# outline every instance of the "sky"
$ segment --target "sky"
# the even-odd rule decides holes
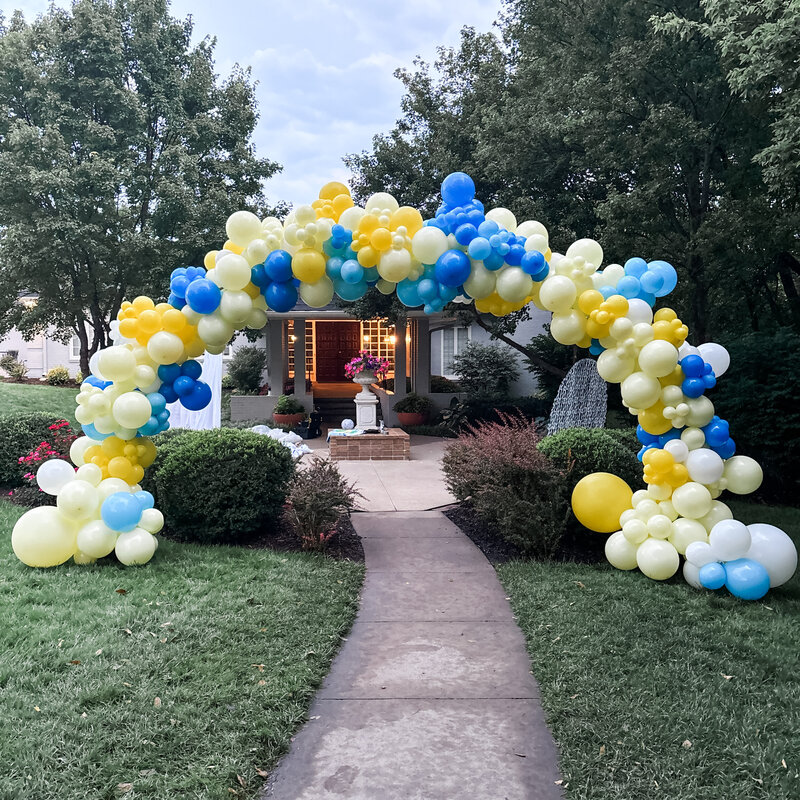
[[[182,17],[193,15],[195,41],[209,35],[217,36],[216,61],[218,73],[225,77],[235,63],[252,67],[253,76],[259,83],[256,91],[261,116],[254,138],[258,154],[283,164],[283,171],[266,182],[265,188],[270,202],[311,203],[324,183],[333,180],[348,181],[349,172],[342,162],[343,155],[370,149],[373,135],[389,131],[400,114],[402,85],[392,74],[399,67],[410,67],[417,54],[429,61],[435,57],[436,47],[457,45],[461,28],[466,24],[483,31],[490,30],[500,8],[501,0],[354,0],[261,0],[172,0],[172,15]],[[2,11],[8,17],[14,9],[21,9],[29,20],[46,10],[47,0],[0,0]]]

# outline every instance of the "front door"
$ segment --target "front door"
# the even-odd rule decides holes
[[[344,372],[344,368],[347,362],[357,355],[360,349],[361,329],[360,322],[317,322],[316,326],[315,347],[315,362],[316,380],[320,382],[343,382],[348,380]]]

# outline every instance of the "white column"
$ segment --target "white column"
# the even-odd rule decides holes
[[[268,350],[270,395],[278,396],[283,394],[284,366],[285,322],[279,319],[271,319],[267,326],[267,334]]]
[[[397,321],[395,328],[394,357],[394,396],[392,403],[396,402],[406,394],[407,353],[406,340],[406,321],[404,317]]]
[[[416,330],[417,334],[416,347],[415,380],[414,391],[421,395],[426,395],[430,394],[430,372],[431,368],[430,345],[430,337],[429,320],[426,318],[421,318],[416,321]]]
[[[306,390],[306,322],[305,318],[294,318],[294,393],[297,399],[305,404],[305,401],[308,396]]]

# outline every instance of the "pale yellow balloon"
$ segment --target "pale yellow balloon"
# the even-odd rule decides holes
[[[232,327],[220,316],[215,313],[214,314],[203,317],[198,324],[197,329],[198,335],[206,344],[215,346],[226,345],[233,335],[234,331]]]
[[[607,559],[611,565],[618,569],[628,571],[637,567],[637,560],[636,556],[638,545],[632,543],[623,535],[622,531],[618,531],[610,535],[605,544],[605,554]]]
[[[549,236],[546,227],[540,222],[533,220],[527,220],[518,224],[515,233],[519,236],[525,237],[526,240],[535,235],[542,236],[545,240],[545,244]]]
[[[573,309],[563,313],[554,313],[551,320],[550,331],[553,338],[562,345],[574,345],[581,341],[586,335],[585,323],[586,319],[581,313]]]
[[[547,236],[536,233],[528,237],[525,242],[525,250],[529,252],[534,250],[540,252],[547,257],[547,253],[549,248]]]
[[[376,287],[380,293],[388,296],[392,294],[396,289],[396,283],[380,278],[376,283]]]
[[[751,493],[758,489],[763,480],[763,471],[758,462],[748,456],[736,455],[726,461],[723,474],[727,490],[735,494],[743,495]]]
[[[162,365],[174,363],[178,362],[182,357],[184,350],[184,345],[182,340],[175,334],[165,331],[159,331],[150,338],[147,345],[147,350],[149,355],[155,363]]]
[[[57,495],[56,504],[61,515],[69,520],[79,521],[88,519],[95,515],[99,508],[100,500],[97,488],[86,481],[75,479],[64,486]]]
[[[547,310],[557,313],[565,313],[572,307],[577,297],[577,287],[571,279],[563,275],[554,275],[545,279],[540,288],[539,299],[542,306]]]
[[[80,565],[90,565],[96,562],[97,559],[83,552],[79,549],[77,549],[73,556],[73,560],[75,564]]]
[[[131,488],[125,481],[119,478],[111,478],[103,479],[97,488],[98,496],[100,504],[113,494],[121,492],[130,492]]]
[[[573,242],[568,248],[565,255],[569,258],[581,257],[588,263],[598,269],[602,263],[603,257],[603,252],[602,248],[598,242],[592,239],[584,238]]]
[[[379,192],[370,196],[365,205],[366,213],[377,213],[384,212],[391,214],[399,209],[399,203],[391,194],[384,192]]]
[[[251,268],[246,259],[240,255],[232,254],[217,263],[215,270],[215,280],[223,289],[236,291],[244,289],[250,281],[251,275]]]
[[[733,519],[733,513],[729,507],[724,503],[717,500],[713,500],[711,506],[711,510],[705,515],[698,520],[708,532],[719,522],[728,519]]]
[[[680,562],[680,558],[676,549],[670,542],[657,539],[648,539],[639,546],[636,553],[637,565],[642,573],[654,580],[665,580],[671,577],[677,572]]]
[[[266,242],[261,238],[256,238],[248,244],[243,254],[249,265],[252,267],[263,262],[269,254],[270,250]]]
[[[77,534],[77,547],[81,552],[94,559],[105,557],[113,551],[119,534],[110,528],[101,520],[92,520],[81,527]]]
[[[125,428],[136,429],[146,424],[152,413],[150,402],[142,392],[129,392],[122,395],[114,402],[113,415],[118,424]]]
[[[199,321],[203,318],[203,315],[195,311],[187,304],[181,310],[181,311],[187,319],[187,322],[192,325],[197,325]]]
[[[639,371],[631,374],[621,383],[621,394],[623,402],[630,408],[637,409],[646,409],[656,403],[661,393],[661,385],[657,379],[643,372]]]
[[[16,523],[12,532],[12,548],[18,559],[30,567],[52,567],[63,563],[73,556],[76,550],[76,530],[74,525],[62,515],[55,506],[42,506],[25,512]]]
[[[228,219],[226,223],[226,232],[229,239],[238,246],[243,248],[252,240],[260,237],[262,230],[262,225],[260,220],[255,214],[242,210],[233,213]]]
[[[710,423],[714,415],[715,411],[713,403],[704,394],[696,398],[685,398],[684,401],[689,407],[689,413],[686,421],[689,426],[700,428]]]
[[[245,323],[253,309],[253,305],[251,297],[244,291],[240,290],[227,290],[222,293],[220,305],[220,314],[227,322],[233,326],[240,326]]]
[[[138,526],[152,534],[158,533],[164,527],[164,517],[161,511],[155,508],[144,509]]]
[[[498,207],[487,212],[485,216],[487,220],[491,220],[496,222],[502,227],[513,233],[517,230],[517,222],[515,216],[508,208]]]
[[[339,223],[346,229],[352,231],[356,230],[362,218],[366,215],[366,211],[362,208],[358,206],[351,206],[343,211],[339,218]]]
[[[435,264],[437,260],[448,248],[448,242],[447,237],[442,230],[434,226],[425,226],[416,233],[412,240],[412,251],[414,256],[423,264]]]
[[[620,383],[634,371],[634,359],[619,355],[615,350],[606,350],[598,356],[597,367],[599,375],[606,381],[612,383]]]
[[[396,284],[408,277],[412,267],[412,262],[411,253],[407,250],[403,248],[401,249],[391,249],[383,253],[380,258],[377,265],[378,273],[384,280],[392,282]]]
[[[334,286],[330,278],[325,275],[314,283],[301,283],[299,289],[299,294],[302,300],[309,306],[313,308],[321,308],[328,305],[332,300],[334,293]]]
[[[75,476],[77,479],[85,481],[96,487],[99,485],[103,478],[102,469],[94,463],[82,464],[75,472]]]
[[[680,516],[698,520],[703,517],[711,511],[712,498],[710,492],[704,485],[690,481],[675,489],[671,499],[673,506]]]
[[[533,284],[532,278],[519,267],[509,267],[499,270],[496,280],[496,290],[500,297],[508,302],[517,304],[523,301],[530,294]]]
[[[667,376],[673,371],[678,361],[678,351],[672,344],[664,340],[654,340],[644,345],[639,354],[638,360],[641,370],[656,378]]]
[[[113,346],[100,351],[98,358],[98,365],[101,372],[106,379],[114,381],[125,380],[132,378],[136,368],[136,360],[132,350],[124,346]]]
[[[137,365],[134,374],[134,381],[137,388],[144,389],[151,386],[156,381],[157,375],[155,369],[148,365]]]
[[[696,541],[708,542],[708,533],[703,525],[698,521],[694,519],[680,517],[673,522],[673,532],[669,538],[669,540],[675,547],[679,554],[684,555],[689,544]]]
[[[139,565],[147,563],[153,556],[157,547],[154,536],[139,526],[131,531],[119,534],[114,551],[116,556],[120,562],[126,565]]]
[[[248,316],[246,323],[247,328],[255,330],[261,330],[267,323],[268,319],[266,311],[258,308],[253,308]]]
[[[69,455],[73,463],[74,464],[79,467],[84,464],[84,455],[87,449],[98,444],[98,442],[86,436],[81,436],[71,443]]]
[[[464,283],[464,288],[472,298],[479,300],[488,297],[495,291],[496,281],[496,273],[490,270],[486,269],[482,262],[471,260],[471,273]]]

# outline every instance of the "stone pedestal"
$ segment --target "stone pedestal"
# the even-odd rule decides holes
[[[364,434],[352,436],[331,436],[329,443],[331,460],[336,461],[410,460],[410,435],[399,429],[391,428],[386,430],[384,434]]]
[[[378,427],[377,417],[378,397],[369,390],[368,386],[364,385],[361,391],[354,398],[356,406],[356,428],[360,429]]]

